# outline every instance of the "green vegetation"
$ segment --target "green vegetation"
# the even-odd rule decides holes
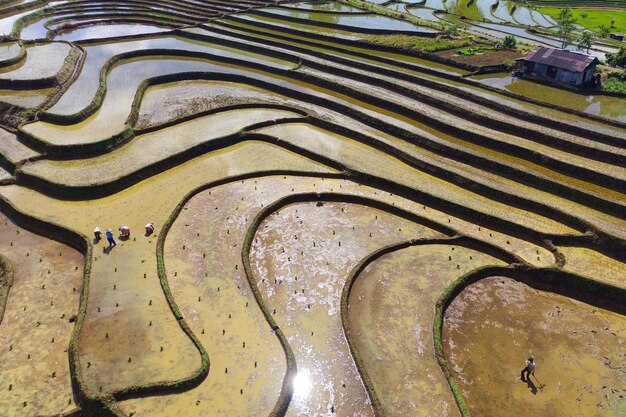
[[[561,47],[564,48],[571,43],[571,36],[573,32],[576,28],[577,19],[573,15],[571,9],[566,8],[560,10],[556,18],[557,24],[557,32],[561,39],[562,44]]]
[[[515,37],[512,35],[508,35],[504,37],[503,42],[504,47],[508,49],[515,49],[517,45],[517,41]]]
[[[623,72],[615,72],[608,74],[606,81],[603,83],[602,87],[603,91],[607,91],[608,92],[626,94],[626,73],[622,71]]]
[[[580,24],[593,31],[602,32],[603,28],[607,29],[611,32],[626,32],[626,10],[597,10],[575,9],[571,11],[574,18],[577,19],[577,23]],[[540,11],[556,19],[559,15],[562,9],[554,8],[541,8]]]
[[[476,46],[468,48],[465,48],[457,50],[457,54],[460,55],[470,56],[481,52],[490,51],[494,50],[494,46],[490,46],[480,45],[481,46]]]
[[[590,49],[593,43],[594,37],[593,33],[589,31],[584,31],[581,36],[578,43],[578,48],[582,50],[586,50],[588,54]]]
[[[471,45],[473,43],[468,39],[456,39],[434,38],[424,38],[416,36],[406,35],[369,35],[363,39],[365,42],[393,47],[408,50],[416,50],[422,52],[434,52],[462,47]]]
[[[626,68],[626,46],[622,46],[617,53],[606,53],[606,61],[610,66]]]

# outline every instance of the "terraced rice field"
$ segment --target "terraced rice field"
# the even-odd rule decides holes
[[[27,416],[463,416],[518,415],[522,407],[537,415],[623,416],[626,408],[626,103],[620,97],[582,103],[540,85],[532,97],[493,76],[475,79],[453,64],[358,41],[366,35],[402,32],[425,37],[437,36],[438,25],[418,25],[337,2],[189,1],[79,2],[0,1],[0,29],[4,34],[0,51],[0,417]],[[480,2],[455,4],[475,14],[490,13],[499,24],[507,13]],[[537,374],[527,383],[517,377],[529,353],[537,358]],[[394,8],[403,13],[443,7],[430,0]],[[93,228],[112,229],[116,246],[94,237]],[[541,19],[529,10],[512,14],[513,19]],[[118,235],[120,226],[130,226],[130,238]],[[150,221],[157,230],[143,232]]]

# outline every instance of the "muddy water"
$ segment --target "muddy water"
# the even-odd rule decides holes
[[[2,42],[0,45],[0,65],[4,61],[13,58],[18,55],[21,50],[21,46],[16,42]]]
[[[283,60],[278,59],[223,46],[171,36],[126,41],[108,42],[85,47],[87,57],[81,73],[55,105],[50,108],[49,112],[57,114],[68,115],[79,112],[89,104],[94,97],[100,84],[100,71],[106,62],[114,56],[130,51],[141,50],[146,50],[158,48],[209,53],[220,56],[228,56],[251,60],[255,62],[261,62],[281,68],[290,68],[292,64]],[[111,81],[107,78],[107,86],[111,87]]]
[[[15,22],[22,17],[32,13],[32,10],[24,12],[13,14],[9,16],[2,16],[0,19],[0,35],[10,35],[12,31]]]
[[[14,269],[14,282],[9,292],[5,314],[0,327],[0,416],[23,416],[56,415],[75,408],[70,379],[67,351],[74,324],[69,321],[71,317],[77,314],[83,274],[83,257],[79,252],[59,243],[29,232],[17,226],[0,213],[0,253],[10,261]]]
[[[416,65],[430,68],[453,74],[464,74],[468,71],[453,67],[404,54],[376,51],[374,55],[403,62],[408,62]],[[305,47],[329,53],[344,56],[350,56],[349,52],[358,52],[372,55],[372,50],[355,46],[339,45],[336,43],[319,40],[314,40],[321,47],[317,48],[309,45]],[[286,35],[279,30],[282,25],[271,22],[276,28],[276,30],[255,27],[244,22],[230,20],[225,23],[239,27],[251,29],[267,33],[268,38],[275,34],[280,35]],[[311,40],[305,36],[301,36],[289,34],[288,37],[294,40],[293,42],[281,40],[281,42],[289,44],[297,44],[298,40]],[[346,54],[323,48],[323,45],[327,45],[344,50]],[[301,25],[293,24],[292,26],[297,29],[305,32],[312,29]],[[402,67],[401,71],[408,71]],[[194,31],[198,29],[190,29],[190,31]],[[357,58],[360,60],[364,58]]]
[[[44,122],[36,122],[25,126],[24,130],[53,144],[74,144],[98,142],[122,131],[129,116],[134,98],[140,84],[146,79],[166,74],[195,71],[214,72],[231,72],[235,71],[227,66],[217,65],[208,60],[196,59],[171,59],[165,57],[133,59],[122,63],[113,69],[107,78],[107,93],[99,110],[94,114],[82,122],[68,126],[60,125]]]
[[[435,109],[428,105],[421,104],[411,100],[399,100],[397,95],[386,90],[363,83],[331,76],[317,70],[303,69],[302,71],[337,82],[344,83],[359,90],[369,89],[372,94],[398,104],[411,107],[419,112],[453,126],[464,126],[470,132],[504,141],[571,164],[602,172],[614,172],[616,176],[623,177],[625,171],[608,164],[604,164],[555,149],[549,146],[539,144],[533,141],[496,131]],[[493,147],[480,146],[470,141],[443,133],[430,127],[397,114],[360,103],[354,103],[387,122],[401,127],[436,142],[445,144],[470,153],[483,155],[521,169],[531,170],[542,176],[550,178],[560,182],[570,183],[579,188],[604,191],[601,187],[594,186],[580,180],[574,181],[569,177],[538,164],[515,156],[511,153],[504,153],[497,150]],[[472,106],[473,102],[461,100],[453,96],[441,95],[444,101],[457,100],[459,106]],[[560,132],[543,129],[548,134],[556,134],[568,140],[578,141],[577,137],[570,135],[563,136]],[[495,112],[484,109],[487,115],[506,122],[509,120]],[[533,123],[521,123],[522,127],[534,129]],[[613,193],[610,198],[624,199],[623,195]],[[608,147],[613,152],[624,154],[621,150],[615,147]],[[587,141],[587,146],[596,146],[593,142]],[[431,90],[425,90],[424,94],[432,94]],[[408,89],[412,86],[407,84]]]
[[[73,42],[86,39],[102,39],[106,38],[128,36],[142,34],[146,34],[167,31],[170,29],[157,26],[142,24],[121,24],[101,24],[89,27],[79,28],[66,32],[64,32],[54,37],[55,40],[69,41]]]
[[[292,7],[305,10],[324,11],[340,12],[347,13],[363,13],[363,10],[347,5],[338,2],[322,1],[314,1],[310,1],[289,5],[289,7]]]
[[[266,169],[295,169],[326,172],[326,169],[273,146],[255,143],[233,147],[228,151],[212,153],[155,176],[113,196],[87,202],[65,202],[49,198],[18,186],[1,187],[0,192],[20,209],[43,219],[55,221],[90,236],[95,226],[117,228],[123,225],[130,226],[136,241],[120,242],[108,256],[102,253],[102,242],[95,247],[91,279],[92,284],[87,315],[80,344],[81,361],[85,378],[92,389],[114,390],[132,383],[147,383],[189,376],[199,366],[199,355],[170,312],[157,279],[155,255],[156,240],[142,237],[141,230],[148,221],[154,221],[158,228],[186,193],[197,186],[231,175]]]
[[[626,317],[558,295],[536,290],[508,278],[494,277],[477,282],[465,289],[452,303],[445,314],[443,336],[445,353],[451,369],[474,416],[507,416],[532,415],[549,417],[574,416],[592,416],[615,417],[626,415]],[[520,375],[526,356],[533,354],[537,362],[536,376],[531,383],[521,382]]]
[[[19,142],[14,134],[3,129],[0,129],[0,153],[9,163],[14,164],[29,158],[39,155],[40,154]]]
[[[187,204],[174,224],[166,241],[166,266],[171,287],[175,298],[188,320],[191,327],[207,349],[211,358],[212,370],[207,378],[199,387],[179,395],[139,399],[123,402],[123,408],[140,416],[146,415],[169,416],[177,410],[194,403],[189,415],[262,415],[262,411],[274,405],[271,399],[276,399],[284,373],[284,364],[278,360],[285,357],[280,345],[270,343],[264,330],[268,326],[257,310],[242,269],[240,251],[243,235],[251,220],[264,206],[284,195],[311,191],[322,192],[339,191],[343,193],[367,196],[418,212],[422,207],[395,196],[344,180],[282,177],[265,177],[233,183],[202,192]],[[247,401],[240,401],[242,388]],[[252,361],[257,361],[258,368],[251,367]]]
[[[439,20],[436,15],[434,10],[427,8],[414,7],[408,8],[408,6],[405,10],[406,12],[425,20],[437,21]]]
[[[564,269],[577,274],[592,278],[598,281],[608,283],[615,286],[626,288],[626,264],[617,260],[590,249],[575,247],[558,246],[559,251],[565,256],[566,262]]]
[[[203,80],[191,80],[168,83],[150,87],[145,92],[140,108],[136,127],[145,128],[159,125],[183,117],[226,106],[242,104],[279,104],[295,108],[303,108],[303,103],[293,99],[259,88],[241,83]]]
[[[525,102],[512,102],[512,99],[505,97],[494,97],[492,93],[486,94],[485,92],[474,87],[469,87],[465,85],[459,84],[460,87],[474,91],[487,96],[491,99],[500,101],[504,100],[511,105],[531,110],[543,115],[547,113],[551,116],[559,120],[566,119],[570,120],[592,129],[598,129],[598,123],[583,120],[573,115],[563,114],[549,109],[541,108]],[[459,72],[459,70],[448,67],[444,67],[439,64],[408,57],[397,54],[391,54],[387,53],[383,54],[377,53],[377,56],[383,56],[387,58],[411,62],[448,72]],[[362,48],[347,47],[343,46],[341,48],[347,51],[357,51],[367,53],[372,52]],[[271,39],[272,34],[279,33],[270,30],[254,28],[265,32],[269,35],[261,37]],[[329,53],[341,56],[349,56],[349,54],[327,50],[323,51]],[[252,28],[251,26],[236,22],[227,22],[230,24],[234,24],[243,28]],[[299,39],[307,40],[305,38],[289,35],[295,42],[286,42],[296,44]],[[441,82],[455,84],[453,81],[440,79]],[[432,76],[417,73],[418,76],[432,78]],[[606,126],[600,129],[606,130]],[[385,64],[377,64],[380,65],[389,66]],[[193,32],[198,29],[192,29]],[[401,71],[407,71],[405,68]]]
[[[321,206],[311,203],[289,205],[263,222],[257,232],[250,256],[254,275],[266,304],[286,336],[295,354],[298,371],[294,384],[294,395],[287,415],[292,416],[325,414],[330,412],[339,415],[372,415],[373,411],[343,334],[340,313],[340,297],[347,275],[360,259],[378,248],[411,238],[440,236],[436,232],[378,210],[359,205],[339,203],[325,203]]]
[[[251,221],[264,206],[293,191],[328,191],[343,185],[354,192],[360,187],[340,180],[288,177],[279,176],[238,181],[203,192],[189,201],[174,224],[167,237],[165,250],[166,264],[171,289],[176,300],[194,332],[200,339],[210,355],[212,369],[208,377],[199,387],[181,395],[150,399],[132,400],[124,403],[124,409],[139,416],[148,415],[169,416],[178,409],[194,404],[197,398],[202,401],[189,411],[190,415],[267,415],[276,402],[285,376],[285,357],[282,347],[265,320],[250,289],[241,260],[241,245]]]
[[[260,10],[277,15],[277,18],[284,16],[292,17],[301,19],[305,21],[320,22],[353,27],[359,32],[361,28],[370,29],[378,29],[391,30],[403,32],[409,32],[420,31],[435,32],[435,29],[420,27],[405,21],[391,18],[376,14],[365,14],[365,15],[350,13],[320,13],[313,11],[301,11],[276,8],[268,8]]]
[[[0,89],[0,101],[25,108],[35,108],[39,107],[46,102],[49,98],[56,90],[54,87],[49,89],[31,90],[16,90]]]
[[[0,69],[0,79],[7,80],[34,80],[51,77],[57,74],[61,68],[70,50],[70,45],[63,43],[48,43],[29,47],[25,50],[27,54],[25,60],[13,66],[7,67]]]
[[[124,176],[131,175],[140,169],[162,161],[173,155],[184,152],[198,145],[223,137],[235,134],[247,126],[261,122],[299,116],[298,114],[288,111],[272,109],[242,109],[227,111],[202,117],[158,131],[141,135],[122,147],[101,156],[87,159],[63,161],[50,161],[44,160],[29,164],[23,170],[36,176],[45,178],[55,183],[73,186],[105,184]]]
[[[19,35],[20,39],[27,40],[42,40],[46,38],[48,30],[44,25],[47,23],[48,19],[49,18],[45,17],[31,23],[23,28]]]
[[[490,74],[476,77],[473,77],[479,81],[497,87],[506,89],[512,92],[553,104],[577,110],[607,118],[622,121],[626,121],[626,116],[624,113],[624,99],[616,97],[587,95],[577,93],[569,90],[543,85],[530,81],[512,77],[508,74]]]
[[[503,263],[495,258],[467,248],[451,245],[427,245],[408,248],[388,254],[370,264],[357,278],[351,292],[349,302],[349,321],[354,343],[363,360],[364,364],[387,416],[459,416],[458,408],[434,354],[433,327],[435,303],[447,287],[460,276],[478,267]]]
[[[136,221],[131,226],[136,236],[125,242],[118,240],[118,245],[108,255],[104,253],[105,242],[95,246],[87,313],[80,335],[80,353],[85,381],[93,391],[112,392],[134,384],[142,384],[164,380],[169,381],[181,379],[190,376],[200,365],[200,355],[190,340],[181,330],[171,312],[158,281],[156,269],[156,237],[144,237],[141,229]],[[128,224],[123,213],[117,213],[119,217],[109,216],[102,222],[94,223],[104,230],[108,227],[116,231],[120,226]]]
[[[544,116],[550,118],[576,124],[584,128],[624,138],[624,130],[606,125],[599,121],[594,121],[575,115],[533,104],[501,95],[497,93],[484,91],[479,87],[460,86],[462,89],[492,100],[496,100],[508,106],[516,109],[520,109]]]
[[[382,152],[374,151],[368,147],[348,138],[333,134],[324,130],[298,123],[294,124],[282,125],[261,129],[259,131],[292,143],[342,162],[352,168],[409,185],[414,188],[445,197],[448,201],[456,201],[466,206],[475,208],[480,211],[487,211],[497,216],[512,220],[540,230],[549,230],[553,228],[558,233],[565,232],[560,224],[529,212],[502,205],[499,209],[500,204],[471,193],[467,190],[416,170]],[[457,199],[463,194],[463,201]]]

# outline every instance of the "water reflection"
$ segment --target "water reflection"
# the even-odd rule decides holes
[[[514,77],[507,73],[499,73],[473,77],[475,79],[483,83],[496,87],[508,90],[515,93],[540,100],[549,103],[596,115],[603,117],[620,121],[626,121],[625,101],[623,98],[600,95],[591,95],[556,87],[544,85],[534,82]]]
[[[293,389],[293,399],[304,399],[308,397],[313,385],[312,380],[310,373],[307,369],[303,369],[298,372],[292,381]]]

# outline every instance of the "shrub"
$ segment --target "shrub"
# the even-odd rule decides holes
[[[616,53],[606,53],[606,61],[610,66],[626,68],[626,46],[622,46]]]
[[[503,44],[505,48],[511,49],[515,49],[517,45],[517,41],[515,37],[512,35],[507,35],[503,40]]]
[[[603,84],[602,88],[604,91],[617,93],[626,94],[626,73],[622,72],[616,72],[608,74],[607,79]]]
[[[510,71],[514,68],[517,62],[513,59],[508,59],[503,62],[503,63],[507,70]]]
[[[607,75],[607,79],[614,79],[621,82],[626,82],[626,72],[624,71],[620,72],[613,72]]]

